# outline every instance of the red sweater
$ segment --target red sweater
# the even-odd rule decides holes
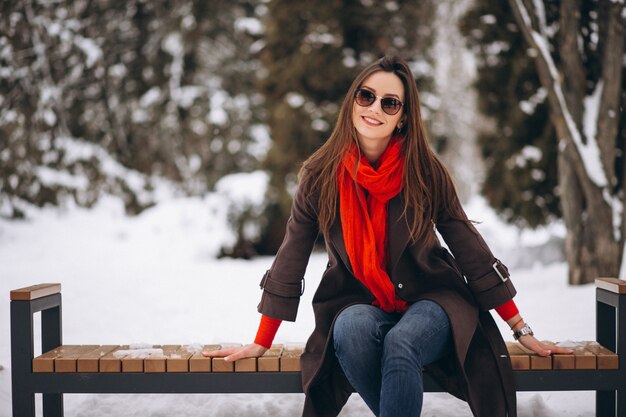
[[[269,317],[262,314],[261,320],[254,343],[269,349],[271,346],[277,331],[282,321],[282,320]],[[496,308],[496,311],[504,321],[507,321],[519,313],[518,309],[513,300],[509,300],[509,301]]]

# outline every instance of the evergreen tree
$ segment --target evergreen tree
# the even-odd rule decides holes
[[[189,193],[203,193],[227,172],[255,170],[261,155],[253,149],[257,148],[261,99],[255,88],[255,75],[260,69],[259,61],[251,57],[251,48],[262,33],[262,25],[256,17],[259,0],[215,1],[208,2],[197,0],[113,2],[107,0],[44,2],[18,0],[0,5],[0,193],[0,216],[20,217],[22,204],[56,204],[67,195],[79,204],[89,206],[104,192],[122,196],[130,213],[137,213],[152,203],[150,176],[163,176],[179,183]]]

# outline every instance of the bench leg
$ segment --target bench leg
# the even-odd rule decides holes
[[[31,392],[23,392],[13,392],[12,397],[12,413],[13,417],[35,417],[35,394]]]
[[[596,416],[619,416],[616,413],[616,391],[596,391]]]
[[[63,417],[63,394],[46,394],[42,394],[43,402],[43,417]]]

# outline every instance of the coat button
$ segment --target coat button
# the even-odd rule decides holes
[[[399,289],[402,289],[403,288],[403,284],[401,283],[399,283],[398,286]]]

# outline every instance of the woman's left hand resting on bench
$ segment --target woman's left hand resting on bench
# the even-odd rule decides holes
[[[519,336],[518,342],[526,348],[531,350],[541,356],[548,356],[552,354],[572,354],[574,350],[558,346],[551,343],[544,343],[535,338],[532,332],[531,333]],[[519,314],[506,321],[511,326],[511,330],[515,333],[526,327],[526,324]]]
[[[225,348],[208,352],[203,350],[202,354],[207,357],[224,357],[224,360],[228,362],[235,361],[239,359],[247,358],[252,357],[259,357],[263,355],[268,349],[262,346],[255,343],[252,343],[242,347],[235,347]]]

